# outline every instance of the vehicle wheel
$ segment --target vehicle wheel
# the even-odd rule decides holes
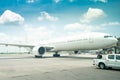
[[[99,66],[101,69],[105,69],[106,66],[104,65],[106,64],[100,63]]]

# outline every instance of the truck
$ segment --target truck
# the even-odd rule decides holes
[[[100,68],[101,69],[114,68],[120,69],[120,54],[106,54],[108,55],[103,55],[99,57],[101,58],[98,57],[97,59],[93,59],[93,65],[94,65]]]

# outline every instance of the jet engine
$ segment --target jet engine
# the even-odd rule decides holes
[[[32,53],[35,54],[35,57],[41,57],[45,54],[46,50],[46,48],[42,46],[37,46],[33,48]]]

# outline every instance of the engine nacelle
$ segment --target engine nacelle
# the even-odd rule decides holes
[[[33,48],[32,53],[35,54],[35,57],[41,57],[45,54],[46,50],[46,48],[42,46],[37,46]]]

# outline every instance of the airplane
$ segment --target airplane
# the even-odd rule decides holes
[[[53,55],[53,57],[60,57],[60,53],[59,55],[58,52],[65,51],[74,51],[76,53],[80,50],[95,50],[99,49],[108,48],[116,45],[118,40],[113,36],[109,35],[111,34],[104,33],[94,32],[89,32],[91,33],[86,33],[78,34],[73,36],[67,37],[62,38],[55,41],[54,40],[50,42],[46,41],[46,43],[44,44],[32,45],[16,44],[0,43],[0,45],[4,45],[9,46],[7,45],[14,46],[29,48],[31,50],[30,52],[34,54],[35,57],[43,57],[43,55],[47,52],[56,52]]]

